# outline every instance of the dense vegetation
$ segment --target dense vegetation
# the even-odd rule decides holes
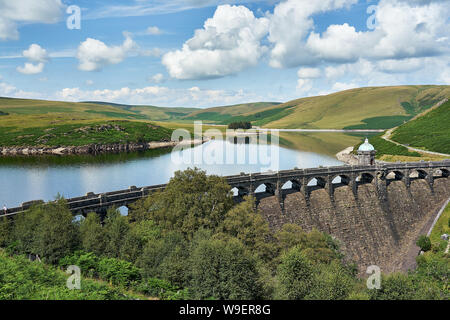
[[[228,125],[228,129],[251,129],[252,127],[251,123],[249,122],[242,121],[240,122],[233,122]]]
[[[0,127],[0,134],[2,137],[1,146],[78,146],[94,144],[133,143],[139,143],[153,141],[170,141],[172,130],[149,123],[141,122],[136,122],[121,120],[111,121],[95,122],[87,124],[81,124],[79,123],[47,126],[43,127],[29,127],[25,128],[9,127]]]
[[[87,279],[82,279],[82,290],[70,290],[66,287],[67,275],[62,271],[52,266],[30,261],[25,256],[8,256],[4,251],[0,250],[0,300],[20,300],[24,299],[43,300],[126,300],[143,298],[136,294],[131,294],[124,290],[95,280]]]
[[[126,217],[111,209],[102,224],[98,215],[92,213],[80,221],[73,219],[62,198],[46,206],[38,206],[12,220],[2,217],[0,221],[0,245],[15,258],[0,257],[8,263],[9,277],[0,272],[0,287],[10,294],[2,297],[7,299],[31,298],[44,299],[48,290],[56,293],[50,296],[57,299],[64,298],[117,297],[112,293],[103,293],[106,289],[82,287],[81,292],[68,293],[53,267],[32,263],[24,263],[25,259],[16,257],[25,254],[38,254],[44,263],[65,268],[69,265],[76,265],[81,268],[83,276],[105,280],[123,290],[131,290],[165,299],[341,299],[449,299],[448,274],[448,255],[435,248],[419,258],[419,269],[408,274],[396,274],[383,277],[382,290],[367,290],[364,281],[357,278],[355,265],[345,260],[339,250],[339,244],[330,236],[315,230],[306,233],[297,225],[287,224],[277,231],[269,229],[268,224],[255,210],[254,199],[250,197],[235,206],[225,180],[217,176],[206,176],[205,172],[189,169],[183,172],[177,172],[164,190],[134,204]],[[29,289],[31,281],[41,284]],[[21,270],[14,261],[20,261]],[[16,273],[21,280],[15,280]]]
[[[384,155],[398,155],[412,157],[420,157],[421,155],[417,152],[410,152],[407,148],[382,139],[381,137],[384,133],[370,137],[369,136],[369,141],[374,147],[376,151],[376,158],[379,158]],[[363,142],[363,141],[354,147],[354,153],[357,153],[358,148]]]
[[[437,108],[416,119],[402,125],[393,132],[392,140],[396,141],[403,144],[408,144],[415,147],[437,152],[450,154],[450,100]]]

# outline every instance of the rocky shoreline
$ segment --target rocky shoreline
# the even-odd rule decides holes
[[[169,147],[173,147],[177,145],[185,145],[190,144],[197,145],[206,142],[206,140],[194,139],[196,140],[190,140],[178,142],[179,141],[159,141],[139,143],[113,144],[96,144],[81,146],[66,146],[44,147],[0,147],[0,156],[13,156],[22,155],[26,156],[47,155],[65,155],[88,154],[111,153],[142,151],[153,149]]]
[[[338,160],[343,162],[349,165],[357,165],[358,163],[358,159],[352,152],[354,148],[355,147],[351,146],[341,151],[335,155]]]

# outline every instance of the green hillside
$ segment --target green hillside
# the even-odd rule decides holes
[[[392,140],[397,142],[426,150],[443,153],[450,154],[450,102],[448,101],[435,109],[415,119],[400,126],[393,131]]]
[[[224,106],[198,110],[182,118],[184,120],[200,120],[223,125],[233,122],[246,121],[253,121],[270,116],[271,111],[261,113],[260,111],[263,110],[269,109],[274,106],[280,105],[282,103],[272,102],[258,102],[254,103],[240,104],[229,106]]]
[[[395,87],[372,87],[353,89],[327,95],[299,99],[280,104],[275,104],[264,107],[260,104],[256,110],[241,109],[240,114],[230,107],[212,108],[197,111],[186,118],[194,118],[221,124],[237,121],[251,121],[253,125],[261,126],[269,128],[308,128],[313,129],[317,128],[324,129],[387,129],[402,124],[421,112],[429,108],[437,102],[450,95],[450,86],[397,86]]]

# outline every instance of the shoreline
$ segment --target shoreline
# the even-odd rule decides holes
[[[190,139],[192,140],[174,141],[153,141],[141,143],[111,144],[96,144],[80,146],[66,146],[44,147],[0,147],[0,157],[17,156],[28,156],[51,155],[69,155],[94,154],[129,152],[172,147],[179,145],[197,145],[205,143],[208,139]]]
[[[357,158],[352,152],[354,148],[353,146],[350,146],[339,152],[334,156],[339,160],[349,165],[356,165],[358,164],[358,160]]]

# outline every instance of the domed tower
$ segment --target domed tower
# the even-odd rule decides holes
[[[364,143],[360,145],[357,152],[359,165],[375,165],[375,157],[376,151],[373,146],[369,142],[367,138],[366,138]]]

